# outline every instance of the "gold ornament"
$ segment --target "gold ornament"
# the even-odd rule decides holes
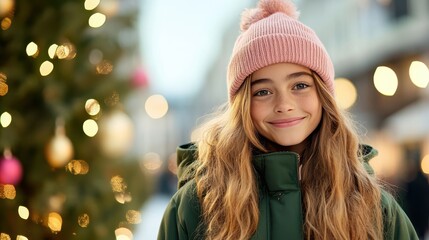
[[[72,143],[68,137],[65,134],[64,126],[57,121],[57,124],[55,136],[50,140],[46,146],[46,157],[48,162],[51,166],[55,168],[64,167],[72,158],[74,152]]]

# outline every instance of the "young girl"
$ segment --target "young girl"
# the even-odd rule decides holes
[[[418,239],[410,221],[394,199],[382,189],[374,176],[368,162],[377,152],[368,145],[360,145],[351,125],[335,104],[333,84],[334,74],[333,65],[321,42],[312,30],[297,20],[297,13],[293,3],[280,0],[261,0],[257,8],[243,12],[241,27],[242,31],[235,44],[229,65],[227,79],[229,94],[229,101],[218,115],[199,129],[202,134],[196,142],[178,147],[179,179],[179,189],[167,206],[157,239],[262,239],[363,239]]]

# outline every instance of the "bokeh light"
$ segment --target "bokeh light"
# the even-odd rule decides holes
[[[103,61],[97,64],[96,69],[96,73],[99,74],[106,75],[112,72],[113,70],[113,66],[109,61],[103,60]]]
[[[48,75],[53,71],[54,67],[53,63],[50,62],[50,61],[46,61],[42,63],[39,70],[40,70],[40,74],[43,76],[47,76]]]
[[[124,204],[128,202],[131,202],[132,198],[132,196],[128,193],[116,193],[115,196],[115,200],[119,203]]]
[[[126,219],[128,223],[133,224],[137,224],[141,222],[141,213],[139,211],[133,210],[128,210],[126,214]]]
[[[4,233],[0,233],[0,240],[11,240],[10,236],[8,234]]]
[[[162,118],[168,111],[168,103],[164,96],[160,95],[152,95],[146,100],[145,105],[145,109],[147,113],[151,118],[156,119]]]
[[[116,240],[131,240],[133,239],[133,235],[131,231],[132,230],[130,230],[126,228],[122,227],[115,230]]]
[[[100,111],[101,108],[99,102],[97,100],[93,99],[88,99],[85,104],[85,109],[88,114],[92,116],[97,115]]]
[[[115,91],[116,92],[114,92],[109,96],[104,99],[105,104],[111,107],[115,106],[116,105],[120,102],[120,97],[119,93]]]
[[[52,44],[48,49],[48,54],[51,59],[53,59],[56,55],[56,51],[58,47],[58,45],[56,44]]]
[[[14,186],[9,184],[5,184],[5,185],[0,184],[0,199],[8,199],[12,200],[15,199],[16,195],[16,190]]]
[[[429,155],[427,155],[422,159],[421,163],[421,167],[422,171],[426,174],[429,174]]]
[[[92,49],[89,55],[89,59],[90,63],[95,65],[100,63],[102,61],[103,57],[103,52],[101,50],[97,49],[93,49],[93,51]]]
[[[87,162],[83,160],[71,160],[66,166],[66,170],[75,175],[84,175],[88,173],[89,171],[89,166]]]
[[[127,114],[119,110],[115,110],[104,116],[100,121],[100,145],[102,149],[104,154],[113,158],[116,158],[126,154],[132,145],[133,141],[134,131],[134,125],[132,121]]]
[[[92,119],[87,119],[83,124],[83,130],[86,135],[90,137],[94,137],[97,134],[98,130],[98,125],[96,121]]]
[[[393,96],[395,93],[397,89],[398,85],[398,79],[396,74],[391,68],[384,66],[378,66],[374,74],[374,84],[376,89],[382,94],[386,96]]]
[[[94,14],[90,16],[89,21],[89,26],[93,28],[98,28],[102,26],[105,22],[106,20],[106,16],[104,14],[100,13],[94,13]]]
[[[9,12],[13,10],[14,6],[14,0],[0,0],[0,17],[5,15],[9,13]]]
[[[90,219],[89,220],[89,215],[85,213],[81,215],[78,218],[78,223],[80,227],[84,228],[88,227]]]
[[[7,94],[8,90],[8,86],[6,82],[7,78],[6,74],[2,72],[0,72],[0,96],[5,96]]]
[[[55,54],[58,58],[59,59],[73,59],[76,55],[76,49],[74,45],[68,42],[61,45],[56,48]]]
[[[18,213],[21,218],[25,220],[28,219],[29,215],[29,211],[27,207],[23,206],[19,206],[18,209]]]
[[[345,109],[347,109],[354,105],[356,101],[357,97],[357,91],[354,85],[349,79],[343,78],[339,78],[335,80],[335,93],[337,102],[340,108]]]
[[[428,86],[429,80],[429,70],[427,66],[423,62],[417,61],[413,61],[410,66],[409,71],[409,75],[411,80],[414,85],[420,88],[425,88]]]
[[[89,11],[89,10],[93,10],[94,9],[99,5],[100,1],[101,0],[85,0],[84,4],[84,8]]]
[[[62,210],[64,203],[67,199],[67,197],[66,195],[62,193],[58,193],[58,194],[53,195],[49,197],[48,203],[51,210],[60,212]]]
[[[68,57],[70,53],[70,48],[67,46],[62,45],[58,46],[56,50],[56,54],[59,59],[64,59]]]
[[[38,52],[38,47],[36,43],[32,42],[31,42],[27,45],[26,50],[26,52],[28,56],[36,56]]]
[[[2,30],[6,30],[9,29],[12,23],[12,22],[11,18],[7,17],[6,17],[1,21],[0,25],[1,23],[1,28]]]
[[[151,173],[154,173],[159,172],[163,163],[163,162],[159,154],[154,152],[149,152],[144,155],[143,158],[140,163],[143,171],[147,171]]]
[[[62,225],[62,219],[61,215],[55,212],[50,212],[48,216],[48,226],[53,232],[57,232],[61,231]]]
[[[117,175],[111,178],[111,184],[113,192],[120,193],[126,192],[127,186],[124,180],[121,176]]]
[[[12,120],[12,115],[7,112],[3,112],[0,116],[0,124],[1,124],[3,128],[5,128],[9,126]]]
[[[17,236],[16,240],[27,240],[29,239],[25,236],[21,235],[17,235]]]

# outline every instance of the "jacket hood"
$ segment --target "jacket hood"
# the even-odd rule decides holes
[[[197,147],[193,142],[178,146],[177,149],[177,162],[178,170],[177,174],[178,180],[178,188],[180,188],[194,177],[194,165],[192,165],[198,157]],[[369,145],[361,144],[360,147],[361,158],[363,162],[364,166],[368,173],[374,174],[373,168],[369,165],[369,161],[377,155],[378,151]],[[290,152],[283,152],[286,154],[290,154]],[[266,154],[260,154],[257,156],[266,155]],[[276,154],[282,154],[280,152]],[[271,154],[273,153],[266,153]]]

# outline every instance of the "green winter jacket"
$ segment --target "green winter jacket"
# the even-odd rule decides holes
[[[255,155],[253,160],[261,188],[261,193],[259,205],[260,216],[257,230],[251,240],[285,239],[296,240],[303,239],[303,216],[300,183],[298,177],[298,154],[290,152],[276,152],[272,153]],[[192,175],[187,174],[187,168],[195,159],[196,147],[190,143],[179,147],[177,151],[178,161],[178,191],[172,198],[165,211],[158,235],[158,240],[167,240],[203,239],[204,228],[201,224],[202,220],[199,201],[196,194],[195,183]],[[410,221],[399,205],[389,193],[382,191],[382,202],[384,213],[384,239],[400,240],[419,239]],[[367,162],[377,154],[376,150],[363,144],[363,163],[368,171],[373,174],[372,169]]]

